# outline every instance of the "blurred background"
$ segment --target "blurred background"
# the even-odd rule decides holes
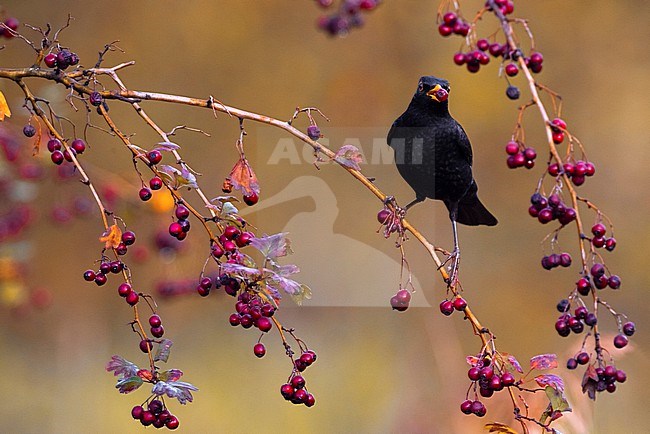
[[[314,1],[241,2],[236,0],[177,2],[96,1],[3,1],[4,14],[36,26],[62,27],[69,12],[76,20],[60,36],[61,43],[78,54],[83,66],[92,66],[103,45],[115,41],[122,50],[108,54],[105,67],[135,59],[120,75],[129,88],[206,98],[211,95],[227,104],[287,120],[297,107],[318,106],[331,120],[316,119],[333,149],[350,142],[363,150],[368,162],[362,169],[403,205],[414,195],[392,165],[380,159],[385,135],[392,121],[406,108],[420,76],[432,74],[451,80],[450,109],[471,137],[481,198],[501,223],[494,228],[459,228],[463,257],[461,276],[466,298],[481,321],[495,333],[499,350],[515,355],[523,365],[537,353],[558,353],[573,411],[554,425],[564,433],[645,433],[645,394],[648,389],[648,266],[650,194],[648,190],[649,127],[647,39],[650,9],[645,1],[516,2],[515,16],[528,18],[545,61],[539,81],[563,95],[563,118],[585,146],[598,172],[579,189],[614,221],[618,248],[605,256],[609,269],[623,278],[622,290],[602,293],[612,306],[635,321],[639,331],[626,349],[612,351],[618,368],[628,372],[628,381],[613,394],[602,394],[592,403],[578,390],[583,370],[567,371],[563,363],[580,349],[581,337],[560,338],[555,332],[556,303],[567,295],[577,279],[577,266],[545,272],[538,262],[550,249],[541,242],[554,225],[542,226],[527,215],[529,199],[544,168],[544,143],[539,115],[532,109],[525,116],[527,142],[541,154],[535,169],[506,169],[504,147],[515,125],[518,106],[529,98],[522,76],[511,80],[522,89],[521,101],[509,101],[495,61],[474,75],[451,62],[461,39],[439,37],[435,26],[437,1],[387,1],[370,13],[364,26],[343,38],[327,36],[314,25],[322,12]],[[489,411],[483,420],[459,413],[468,385],[464,357],[480,352],[480,343],[459,313],[446,318],[437,311],[446,290],[424,249],[412,240],[405,245],[417,290],[417,305],[402,314],[389,310],[389,300],[400,284],[399,251],[377,231],[376,214],[382,204],[339,168],[327,163],[315,170],[309,150],[275,129],[247,122],[246,153],[261,183],[260,204],[243,212],[262,234],[290,229],[295,253],[286,260],[304,268],[298,279],[314,289],[314,301],[296,309],[287,298],[279,315],[318,355],[318,361],[305,372],[308,387],[318,403],[310,409],[285,402],[278,392],[291,370],[276,332],[265,337],[267,355],[258,361],[251,350],[259,335],[227,324],[235,300],[219,292],[202,299],[193,290],[209,249],[197,223],[184,243],[160,250],[172,215],[162,195],[143,205],[136,196],[141,184],[122,145],[97,127],[86,131],[90,148],[81,160],[106,199],[139,237],[127,258],[138,290],[155,294],[167,336],[175,342],[168,365],[185,371],[184,379],[200,387],[192,404],[169,403],[184,432],[405,432],[414,433],[479,432],[486,421],[512,423],[512,407],[504,391],[484,400]],[[139,432],[144,428],[130,418],[130,409],[148,397],[144,389],[122,397],[114,388],[115,378],[103,369],[113,353],[145,366],[146,361],[128,324],[133,312],[116,294],[117,278],[100,287],[84,282],[81,275],[99,259],[101,223],[85,187],[52,167],[46,152],[28,163],[39,182],[21,180],[3,191],[3,214],[25,205],[31,224],[0,244],[3,268],[0,338],[3,403],[0,412],[4,433]],[[181,130],[174,138],[186,161],[203,176],[198,180],[210,198],[220,194],[222,181],[237,160],[238,123],[224,114],[158,103],[142,105],[165,131],[182,124],[211,133],[210,137]],[[409,211],[409,220],[439,246],[451,247],[450,225],[443,205],[429,201]],[[32,143],[19,133],[28,118],[18,87],[6,81],[0,83],[14,114],[1,131],[28,154]],[[130,107],[109,104],[115,120],[137,145],[151,149],[159,140]],[[66,125],[68,136],[81,135],[87,114],[72,110],[61,87],[32,80],[33,89],[78,126],[76,133]],[[20,40],[2,41],[1,67],[27,67],[34,62],[34,52]],[[575,234],[569,228],[560,234],[560,247],[577,258]],[[603,314],[604,342],[613,349],[614,319]],[[541,413],[542,396],[528,398],[532,416]],[[471,17],[483,2],[462,2],[465,17]],[[480,29],[486,35],[498,29],[490,19]],[[596,216],[583,208],[584,223],[590,227]],[[306,129],[307,117],[300,117],[294,125]],[[105,128],[97,116],[91,115],[91,124]],[[17,166],[2,164],[4,176]]]

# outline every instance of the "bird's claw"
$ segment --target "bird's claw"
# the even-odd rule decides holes
[[[454,249],[445,260],[440,267],[441,268],[451,261],[449,268],[449,274],[446,280],[447,285],[451,287],[455,286],[458,280],[458,275],[460,260],[460,249]]]
[[[406,209],[399,206],[396,201],[394,196],[386,196],[386,197],[383,202],[385,207],[391,208],[396,217],[401,220],[405,217],[406,213]]]

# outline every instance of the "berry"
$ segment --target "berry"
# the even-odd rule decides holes
[[[567,369],[572,370],[577,368],[578,364],[577,360],[574,358],[569,358],[567,361]]]
[[[62,145],[61,141],[55,138],[53,138],[48,141],[47,146],[48,151],[52,153],[53,152],[62,149]]]
[[[584,322],[586,325],[591,327],[597,324],[597,317],[595,313],[588,313],[585,318],[584,321]]]
[[[165,423],[166,428],[173,430],[177,429],[179,425],[179,421],[177,417],[172,415],[172,416],[169,417]]]
[[[623,332],[626,336],[630,336],[634,335],[635,331],[636,331],[634,322],[626,322],[623,326]]]
[[[140,420],[142,425],[144,426],[148,426],[153,424],[153,423],[156,419],[156,417],[152,412],[148,411],[144,411]]]
[[[582,352],[578,354],[576,358],[578,364],[583,365],[587,364],[589,362],[590,358],[589,354],[585,352]]]
[[[585,296],[589,294],[591,288],[591,284],[587,278],[581,278],[576,284],[577,291],[582,295]]]
[[[158,314],[154,314],[150,316],[148,321],[150,326],[153,327],[160,327],[161,325],[161,319]]]
[[[30,124],[27,125],[23,127],[23,134],[27,137],[33,137],[36,133],[36,128]]]
[[[303,377],[299,375],[297,375],[292,378],[290,382],[292,387],[296,389],[302,389],[305,385],[305,381]]]
[[[543,57],[541,53],[537,52],[530,54],[530,62],[536,64],[542,64],[543,62]],[[562,120],[558,118],[557,120],[564,122]],[[566,124],[564,124],[564,128],[566,128]]]
[[[131,411],[131,416],[132,414],[133,419],[139,420],[141,419],[144,412],[144,408],[142,406],[138,405],[139,406],[134,406]]]
[[[168,229],[169,234],[173,236],[173,237],[177,237],[183,232],[181,224],[177,222],[172,222],[174,223],[171,223]]]
[[[56,67],[57,65],[57,58],[56,54],[52,53],[48,53],[44,58],[44,62],[47,67],[52,68]]]
[[[163,182],[161,178],[157,176],[154,176],[154,177],[150,179],[149,184],[151,190],[159,190],[163,187]]]
[[[247,205],[252,206],[256,204],[258,202],[259,198],[258,194],[254,192],[250,192],[252,193],[243,196],[244,201]]]
[[[292,397],[295,391],[294,387],[290,384],[286,383],[281,386],[281,390],[280,390],[283,397],[288,400]]]
[[[603,247],[604,246],[606,242],[604,237],[595,237],[593,238],[592,239],[592,243],[594,247],[599,248]]]
[[[225,253],[221,246],[218,244],[216,243],[211,246],[211,251],[212,255],[216,258],[220,258]]]
[[[148,201],[152,196],[151,190],[145,187],[142,187],[139,192],[139,196],[142,201]]]
[[[236,245],[233,241],[228,240],[223,243],[223,249],[227,252],[231,253],[237,250],[237,246]]]
[[[241,233],[241,232],[237,227],[233,226],[227,226],[224,230],[223,234],[227,239],[232,240],[238,237]]]
[[[271,330],[273,324],[271,320],[267,317],[260,317],[257,321],[256,325],[260,331],[265,332],[267,332]]]
[[[97,273],[94,280],[98,287],[99,286],[103,286],[107,281],[107,279],[106,274],[101,273]]]
[[[307,127],[307,134],[311,140],[318,140],[321,136],[321,132],[318,126],[314,125],[311,125]]]
[[[411,298],[411,294],[408,290],[404,289],[402,289],[397,292],[396,297],[399,301],[407,305],[410,302]]]
[[[386,224],[391,214],[391,212],[390,211],[386,209],[383,209],[378,212],[377,217],[378,222],[382,224]]]
[[[520,92],[519,88],[513,85],[509,85],[506,90],[506,94],[509,99],[513,100],[517,100],[520,96]]]
[[[236,326],[240,325],[240,317],[238,314],[234,313],[230,315],[229,320],[229,321],[232,326]]]
[[[96,275],[94,271],[89,269],[85,271],[83,276],[84,280],[90,282],[95,280]]]
[[[553,218],[553,213],[551,209],[549,208],[545,208],[540,211],[539,210],[538,219],[540,223],[545,224],[549,223]]]
[[[609,251],[613,251],[615,249],[616,245],[616,239],[612,237],[605,240],[605,249]]]
[[[479,380],[480,376],[480,369],[477,367],[473,367],[468,370],[468,376],[470,380],[475,381]]]
[[[127,283],[122,283],[118,288],[118,293],[121,297],[125,297],[131,293],[132,291],[131,285],[130,285]]]
[[[129,305],[133,306],[137,304],[139,300],[139,296],[137,292],[136,291],[132,291],[128,293],[125,298],[126,301]]]
[[[162,154],[159,150],[155,149],[150,151],[147,154],[147,158],[152,165],[158,164],[162,159]]]
[[[254,347],[253,350],[256,357],[261,358],[266,354],[266,349],[263,343],[257,343]]]
[[[124,264],[121,261],[117,260],[119,261],[114,261],[110,263],[111,271],[111,273],[116,274],[122,272],[124,268]],[[121,242],[119,246],[118,244],[118,248],[123,245]],[[126,246],[123,247],[126,248]]]
[[[240,234],[235,240],[236,245],[240,248],[244,247],[249,244],[254,236],[249,232],[245,232]]]
[[[566,321],[559,319],[555,324],[555,328],[559,335],[563,337],[565,337],[569,335],[571,330],[570,329]]]
[[[587,308],[584,306],[579,306],[575,311],[575,317],[579,319],[585,319],[588,312]]]
[[[472,408],[471,406],[472,411],[476,416],[481,417],[485,416],[485,415],[487,411],[486,407],[479,401],[477,400],[472,403]]]
[[[526,160],[535,160],[537,155],[535,150],[531,147],[529,147],[525,149],[523,153]]]
[[[445,37],[450,35],[454,32],[454,28],[453,27],[443,23],[439,25],[438,30],[441,36]]]
[[[501,383],[502,383],[504,387],[508,387],[514,384],[515,383],[515,379],[512,373],[508,372],[505,372],[501,377]]]
[[[563,299],[557,304],[556,309],[561,313],[565,313],[569,311],[570,307],[570,303],[568,299]]]
[[[563,253],[561,254],[560,255],[560,265],[563,267],[568,267],[571,265],[572,261],[571,255],[567,253]]]
[[[69,162],[73,162],[72,155],[76,155],[76,153],[74,150],[70,150],[66,149],[67,150],[63,150],[63,155],[65,160]]]
[[[467,306],[467,302],[461,297],[457,297],[453,302],[453,306],[457,311],[461,311],[465,309]]]
[[[504,386],[500,377],[499,376],[495,376],[490,379],[489,386],[491,390],[498,391],[502,390]]]
[[[552,130],[556,132],[559,132],[567,128],[567,125],[565,121],[560,118],[555,118],[550,122]]]
[[[512,63],[510,63],[505,66],[505,72],[507,76],[513,77],[517,75],[519,71],[519,70],[516,64]]]
[[[452,26],[456,23],[457,19],[457,15],[453,12],[448,12],[443,15],[443,22],[448,25]]]
[[[603,265],[599,263],[595,263],[592,267],[590,271],[591,275],[595,277],[604,275],[605,274],[605,270]]]
[[[151,401],[148,405],[148,410],[154,414],[156,415],[160,414],[163,410],[163,403],[159,400],[156,399]]]
[[[96,107],[100,106],[102,103],[103,99],[102,95],[98,92],[96,91],[92,91],[89,96],[89,100],[90,104]]]
[[[562,132],[554,132],[552,135],[552,139],[555,144],[560,144],[563,142],[564,138],[564,133]]]
[[[465,54],[461,52],[459,52],[454,55],[453,60],[456,65],[460,66],[464,64],[466,60],[465,59]]]
[[[150,340],[144,339],[140,341],[139,346],[140,350],[144,353],[146,353],[152,350],[153,346],[153,344]]]
[[[121,241],[127,246],[133,245],[135,243],[136,237],[134,232],[130,231],[127,231],[122,233]]]
[[[452,314],[454,310],[454,306],[452,301],[448,300],[445,300],[440,303],[440,311],[446,316],[448,316]]]
[[[617,370],[615,376],[616,382],[623,383],[626,381],[627,377],[625,372],[621,370]]]
[[[506,146],[505,150],[508,155],[516,155],[519,151],[519,145],[518,143],[514,141],[510,141]]]
[[[619,276],[617,275],[613,275],[609,277],[608,282],[608,286],[613,289],[619,289],[621,285],[621,280]]]
[[[603,237],[606,233],[606,228],[602,223],[598,223],[593,226],[592,225],[591,231],[594,236],[599,237]]]
[[[621,334],[617,334],[619,335],[616,335],[613,342],[615,347],[620,349],[625,347],[628,343],[628,339],[625,335]]]

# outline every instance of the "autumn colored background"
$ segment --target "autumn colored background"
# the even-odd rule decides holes
[[[544,150],[541,121],[533,108],[525,115],[529,144],[538,148],[540,164],[531,171],[506,169],[504,147],[515,125],[517,106],[529,97],[521,76],[514,79],[524,94],[519,102],[508,101],[494,61],[475,75],[451,63],[461,39],[441,39],[434,25],[438,1],[390,1],[368,15],[367,25],[344,38],[331,38],[314,29],[319,10],[314,1],[124,1],[98,2],[36,0],[1,4],[7,13],[28,24],[61,26],[70,12],[75,19],[60,41],[77,53],[86,67],[94,64],[98,50],[114,40],[125,51],[108,54],[105,66],[136,60],[120,74],[129,88],[216,99],[231,105],[288,120],[296,106],[317,106],[332,120],[319,122],[333,149],[355,139],[369,158],[395,117],[405,109],[421,75],[437,75],[451,80],[450,109],[471,137],[481,198],[501,221],[497,228],[461,228],[461,277],[466,297],[482,322],[496,334],[498,349],[514,354],[524,364],[535,354],[557,352],[563,362],[579,348],[581,337],[559,338],[553,328],[556,302],[567,295],[577,277],[577,267],[547,272],[538,263],[545,251],[540,243],[549,229],[527,216],[528,202],[543,168]],[[189,406],[170,405],[184,432],[479,432],[485,421],[511,422],[511,405],[504,391],[485,401],[489,412],[483,420],[458,411],[468,385],[464,357],[480,351],[480,342],[459,314],[444,318],[437,309],[445,289],[424,249],[412,240],[406,244],[408,259],[420,287],[421,306],[399,314],[386,307],[399,282],[399,252],[377,232],[376,213],[382,205],[340,168],[326,163],[318,172],[297,140],[298,165],[276,153],[280,142],[291,152],[290,138],[273,129],[247,122],[246,150],[261,182],[261,211],[246,215],[261,232],[272,233],[292,227],[295,254],[287,259],[304,268],[302,279],[318,294],[337,294],[338,301],[362,292],[366,307],[291,307],[287,299],[279,318],[318,352],[319,359],[305,374],[317,404],[310,409],[285,402],[278,391],[291,370],[275,331],[264,339],[269,353],[260,361],[251,353],[258,334],[227,325],[234,299],[217,293],[203,300],[196,295],[158,301],[167,336],[175,342],[168,366],[184,370],[186,379],[201,388]],[[644,433],[648,376],[648,264],[650,195],[648,191],[648,41],[650,9],[645,1],[516,2],[516,16],[528,18],[545,61],[540,80],[564,97],[563,117],[585,145],[598,173],[579,189],[614,221],[618,248],[606,256],[608,267],[623,278],[621,292],[604,291],[603,296],[637,323],[638,332],[626,349],[613,352],[618,367],[627,370],[629,380],[612,395],[600,394],[595,405],[578,392],[581,371],[556,370],[566,379],[573,411],[556,425],[563,433]],[[65,199],[88,193],[80,183],[46,183],[38,191],[39,224],[26,234],[32,248],[26,283],[49,288],[54,298],[48,309],[20,314],[0,305],[1,430],[5,432],[141,432],[128,411],[148,396],[144,389],[122,397],[103,365],[117,353],[137,363],[147,363],[128,325],[133,313],[116,294],[116,278],[100,289],[80,278],[99,256],[101,223],[96,213],[64,224],[51,220],[49,210]],[[183,131],[175,137],[187,162],[204,175],[199,181],[210,198],[219,194],[222,181],[236,160],[237,122],[222,114],[215,120],[210,111],[148,102],[142,106],[166,130],[183,124],[210,132],[211,138]],[[130,163],[130,155],[117,140],[96,129],[89,131],[91,149],[82,157],[92,179],[123,192],[117,210],[138,235],[139,244],[151,247],[154,232],[170,223],[169,213],[159,213],[137,200],[138,180]],[[149,261],[132,267],[138,290],[153,292],[156,281],[198,277],[207,253],[207,243],[196,224],[188,238],[189,248],[174,261],[161,259],[152,247]],[[451,232],[443,205],[429,201],[410,210],[409,219],[439,246],[450,247]],[[137,144],[149,148],[159,140],[129,107],[111,101],[111,114]],[[363,170],[404,205],[413,194],[391,164],[365,164]],[[34,62],[33,50],[15,39],[0,51],[0,67],[26,67]],[[74,115],[59,85],[31,82],[60,111],[83,125],[84,113]],[[14,114],[8,122],[19,131],[27,120],[18,87],[5,80],[0,83]],[[576,256],[576,234],[571,227],[560,234],[561,247]],[[613,320],[603,314],[604,340],[611,349]],[[464,13],[471,17],[482,1],[462,1]],[[487,35],[498,28],[490,19],[482,27]],[[538,416],[540,409],[533,397],[528,398]],[[305,129],[305,117],[295,124]],[[587,225],[593,216],[583,211]]]

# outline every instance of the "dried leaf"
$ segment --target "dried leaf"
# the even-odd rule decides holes
[[[596,398],[596,392],[598,380],[598,375],[593,365],[589,365],[585,371],[582,382],[582,391],[587,394],[590,399],[595,400]]]
[[[343,145],[336,153],[334,159],[341,164],[347,167],[357,170],[361,170],[359,164],[359,163],[363,162],[363,157],[359,149],[352,145]]]
[[[556,375],[550,374],[546,374],[535,377],[535,380],[540,387],[545,387],[549,386],[552,387],[560,392],[564,392],[564,384],[562,378]]]
[[[163,339],[159,344],[153,361],[158,361],[167,362],[170,354],[171,348],[174,342],[168,339]]]
[[[157,147],[153,149],[155,149],[161,151],[171,151],[180,149],[180,146],[172,142],[168,141],[165,141],[157,143]]]
[[[543,354],[532,357],[530,361],[530,365],[531,369],[544,370],[553,369],[558,367],[557,355],[553,354]]]
[[[229,175],[228,179],[232,187],[241,191],[245,196],[254,193],[259,195],[260,189],[257,178],[252,168],[245,157],[241,157],[234,166]]]
[[[270,235],[266,235],[260,238],[255,237],[251,241],[251,245],[262,253],[266,259],[273,260],[279,257],[283,257],[292,252],[290,246],[290,240],[287,236],[287,232]]]
[[[115,224],[104,231],[102,235],[99,239],[99,241],[105,243],[105,249],[113,248],[117,248],[121,242],[122,232],[120,228]]]
[[[0,90],[0,121],[4,121],[5,117],[11,117],[11,112],[4,95]]]
[[[512,434],[518,434],[518,432],[511,428],[507,425],[499,423],[493,422],[495,423],[489,423],[484,426],[485,427],[483,428],[489,432],[501,433]]]
[[[238,209],[231,203],[227,202],[223,204],[222,210],[222,214],[227,215],[236,214],[238,213]]]
[[[159,380],[167,382],[172,381],[177,381],[183,374],[182,370],[176,369],[172,369],[164,371],[158,376]]]
[[[222,263],[221,266],[221,271],[228,274],[235,274],[235,273],[248,278],[256,278],[260,277],[261,273],[259,269],[245,266],[240,264],[234,263]]]
[[[167,184],[171,184],[175,190],[183,187],[198,188],[196,177],[184,165],[181,170],[168,165],[160,165],[158,168],[159,174]]]
[[[114,375],[116,376],[120,375],[125,378],[128,377],[135,376],[139,370],[138,366],[131,362],[125,359],[118,355],[113,355],[111,359],[106,366],[106,370],[109,372],[113,371]]]
[[[524,372],[522,368],[517,359],[513,356],[508,354],[503,354],[507,356],[506,357],[507,362],[514,368],[517,372],[522,373]]]
[[[139,388],[143,383],[143,379],[137,376],[131,376],[133,377],[124,378],[118,381],[115,387],[122,393],[126,394],[131,392]]]
[[[152,372],[150,370],[146,369],[141,369],[137,372],[137,376],[141,378],[145,381],[149,381],[153,380],[154,377]]]
[[[467,356],[466,358],[466,362],[472,367],[473,367],[477,366],[480,360],[478,357],[474,356]]]
[[[301,283],[299,292],[291,295],[292,298],[295,303],[300,306],[303,302],[304,300],[308,300],[312,298],[312,292],[310,288],[306,285],[302,284]]]

